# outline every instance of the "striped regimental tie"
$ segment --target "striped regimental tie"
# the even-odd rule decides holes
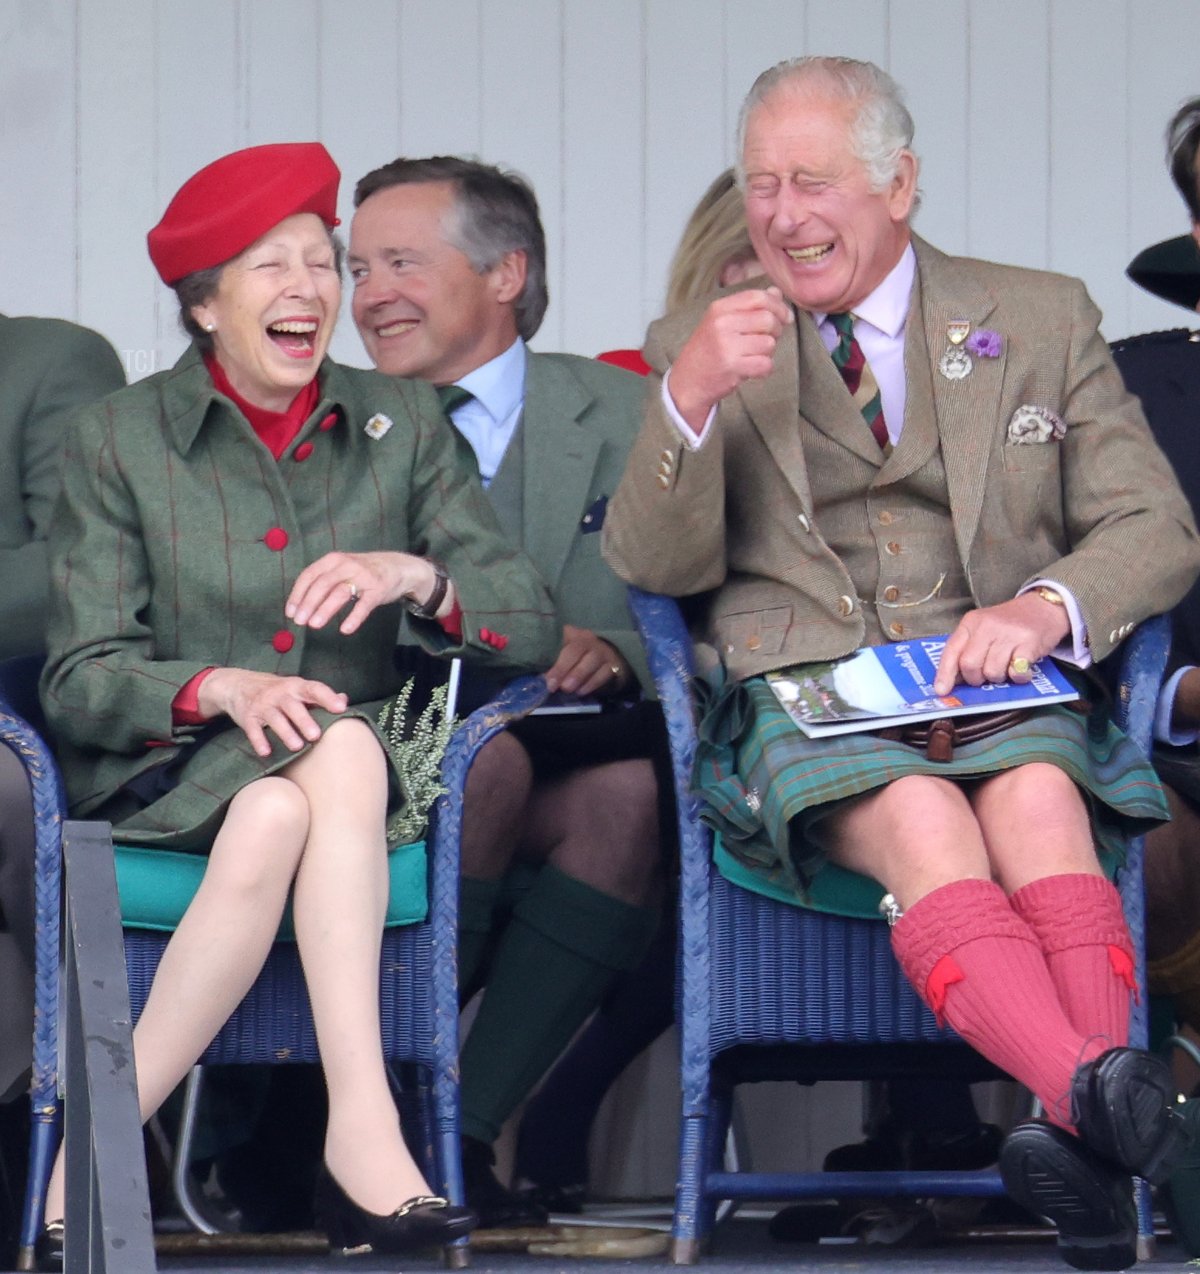
[[[849,312],[827,314],[840,339],[832,351],[832,358],[879,446],[886,454],[890,454],[891,446],[882,407],[881,394],[875,378],[853,333],[854,316]]]

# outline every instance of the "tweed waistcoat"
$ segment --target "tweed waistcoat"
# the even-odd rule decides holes
[[[503,531],[510,540],[516,543],[523,543],[524,514],[523,495],[525,476],[524,435],[523,420],[518,425],[505,451],[498,469],[487,489],[486,493]]]

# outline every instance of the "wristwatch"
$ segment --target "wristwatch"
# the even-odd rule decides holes
[[[1045,601],[1052,604],[1065,607],[1065,600],[1059,592],[1047,586],[1039,586],[1030,591]]]
[[[410,614],[423,620],[435,620],[438,610],[445,598],[449,585],[449,576],[443,564],[431,558],[426,559],[435,572],[435,579],[433,588],[427,600],[422,604],[414,598],[405,598],[403,604]]]

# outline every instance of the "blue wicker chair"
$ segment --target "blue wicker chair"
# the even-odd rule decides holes
[[[422,1115],[422,1147],[431,1184],[453,1201],[462,1201],[458,1087],[458,1016],[456,942],[459,847],[463,790],[469,769],[482,744],[544,699],[546,685],[540,676],[515,680],[492,702],[474,712],[454,734],[443,762],[444,795],[436,802],[428,860],[428,916],[422,921],[385,929],[380,984],[384,1050],[389,1062],[408,1063],[400,1073],[418,1076],[415,1108]],[[36,896],[38,938],[32,1088],[32,1135],[28,1184],[20,1238],[22,1268],[32,1268],[32,1248],[43,1219],[45,1191],[58,1139],[61,1111],[57,1046],[61,851],[61,825],[66,805],[54,760],[29,719],[40,720],[36,699],[36,662],[12,661],[0,666],[0,740],[20,755],[33,787],[37,843]],[[200,1060],[204,1063],[250,1063],[313,1062],[320,1060],[295,943],[281,941],[276,944],[259,979]],[[169,934],[126,927],[125,944],[131,1006],[136,1021]],[[454,1264],[465,1264],[465,1246],[459,1243]]]
[[[679,1168],[671,1256],[676,1265],[695,1263],[712,1229],[716,1201],[815,1197],[991,1195],[1004,1192],[997,1172],[774,1173],[722,1171],[721,1156],[735,1084],[762,1079],[858,1079],[899,1074],[954,1074],[971,1079],[997,1073],[936,1021],[912,991],[892,955],[887,928],[881,921],[845,919],[796,908],[735,886],[713,869],[712,836],[698,818],[699,803],[689,790],[696,735],[689,681],[692,670],[691,642],[675,601],[631,589],[631,600],[666,716],[677,792],[681,857],[680,1002],[682,1119]],[[1126,644],[1116,705],[1119,723],[1148,751],[1155,700],[1165,662],[1169,633],[1165,618],[1143,624]],[[1131,844],[1121,887],[1138,954],[1138,982],[1144,986],[1141,841]],[[1145,995],[1134,1010],[1133,1041],[1146,1041]],[[1146,1187],[1139,1195],[1141,1237],[1152,1236]]]

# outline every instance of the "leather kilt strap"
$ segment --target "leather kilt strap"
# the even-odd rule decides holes
[[[955,745],[965,745],[981,740],[1026,720],[1031,714],[1031,710],[1022,708],[996,712],[937,719],[901,726],[882,728],[873,732],[878,737],[923,749],[931,762],[947,762],[952,761]]]

